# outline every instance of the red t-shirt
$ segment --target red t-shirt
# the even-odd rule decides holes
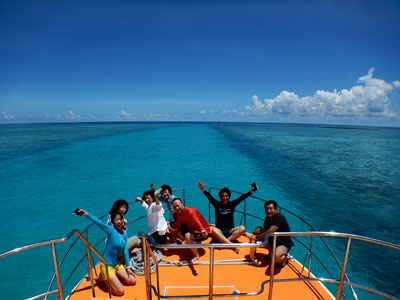
[[[197,209],[192,207],[185,207],[181,213],[177,215],[177,223],[174,232],[178,232],[180,229],[182,222],[185,223],[188,227],[190,232],[206,230],[208,234],[209,232],[210,234],[210,229],[207,222]]]

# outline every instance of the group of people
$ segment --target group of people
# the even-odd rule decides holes
[[[202,182],[198,181],[197,185],[215,209],[215,226],[210,226],[198,210],[194,207],[185,207],[183,201],[172,194],[172,187],[163,184],[158,190],[152,183],[150,190],[144,192],[142,196],[135,198],[146,211],[146,215],[148,222],[148,234],[159,244],[175,243],[184,241],[188,244],[194,244],[206,239],[210,236],[223,243],[232,243],[245,233],[245,226],[234,226],[234,210],[245,199],[258,190],[257,184],[253,183],[250,190],[235,200],[230,201],[231,191],[227,188],[223,188],[218,193],[220,200],[215,199],[206,189]],[[79,210],[77,214],[86,216],[107,233],[106,247],[103,256],[107,262],[112,292],[117,295],[122,295],[124,291],[122,284],[134,285],[136,281],[135,275],[129,270],[129,251],[139,243],[137,237],[127,238],[127,222],[124,216],[129,208],[128,203],[122,199],[115,202],[110,212],[110,216],[106,224],[85,210]],[[249,238],[250,242],[264,241],[267,234],[274,232],[286,232],[290,231],[288,223],[283,215],[277,212],[278,204],[273,200],[268,200],[264,205],[266,217],[262,228],[257,228]],[[283,267],[287,259],[288,253],[293,244],[291,237],[277,237],[275,261],[278,267]],[[161,201],[166,203],[170,214],[167,222],[164,216],[164,211]],[[190,248],[193,255],[190,262],[199,259],[197,248]],[[102,279],[107,278],[105,265],[101,263],[100,266]],[[255,248],[251,248],[249,260],[255,261]],[[267,248],[271,249],[272,241],[269,237]],[[235,252],[239,253],[240,249],[232,246]],[[122,254],[122,259],[118,258]]]

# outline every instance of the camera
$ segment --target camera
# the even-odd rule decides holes
[[[262,233],[263,229],[263,227],[259,226],[257,226],[253,232],[254,235],[258,235]]]
[[[82,216],[83,214],[82,210],[81,212],[79,208],[75,208],[74,211],[74,213],[78,216]]]
[[[254,190],[254,191],[258,190],[257,184],[254,182],[251,184],[251,186]]]

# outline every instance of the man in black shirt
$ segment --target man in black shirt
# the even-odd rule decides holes
[[[264,241],[267,234],[274,232],[290,232],[290,228],[288,223],[285,217],[277,211],[277,202],[273,200],[269,200],[264,203],[264,205],[266,216],[263,228],[255,231],[251,237],[249,242]],[[287,255],[290,249],[294,244],[289,236],[281,236],[277,238],[276,245],[276,249],[275,262],[277,263],[276,267],[283,267],[287,260]],[[267,248],[271,254],[272,253],[273,237],[269,237],[268,240]],[[250,255],[250,259],[254,262],[256,248],[251,248]]]
[[[220,190],[219,195],[221,201],[216,200],[209,192],[205,190],[204,184],[200,181],[198,181],[198,186],[208,199],[215,209],[216,228],[213,229],[213,232],[219,233],[219,235],[223,235],[230,242],[234,241],[242,235],[245,231],[245,226],[240,226],[234,227],[234,221],[233,214],[237,205],[239,205],[242,201],[255,192],[258,188],[256,184],[252,184],[252,188],[249,192],[242,195],[237,199],[230,201],[231,192],[228,188],[224,188]]]

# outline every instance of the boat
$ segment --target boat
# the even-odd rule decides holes
[[[52,255],[47,258],[54,263],[54,273],[47,287],[41,294],[33,295],[30,299],[90,300],[111,299],[164,299],[215,298],[269,300],[299,299],[304,300],[358,299],[358,290],[389,299],[400,299],[396,296],[352,281],[346,271],[352,249],[352,242],[366,243],[382,248],[380,252],[390,249],[400,250],[400,245],[366,237],[346,233],[317,231],[311,224],[284,207],[279,207],[279,211],[300,222],[305,230],[301,232],[271,233],[275,244],[277,236],[291,236],[297,247],[303,249],[298,257],[291,257],[286,266],[282,268],[274,268],[274,246],[271,256],[262,244],[249,243],[248,232],[240,237],[236,244],[218,244],[210,237],[199,244],[158,244],[144,235],[140,236],[141,246],[130,253],[137,266],[134,270],[136,274],[137,282],[135,286],[124,286],[125,292],[123,296],[114,296],[105,284],[99,284],[96,280],[96,276],[99,272],[99,261],[105,262],[97,248],[104,246],[104,237],[98,240],[91,234],[93,223],[82,231],[74,229],[65,237],[29,245],[0,254],[0,262],[19,253],[42,247],[51,247]],[[243,201],[243,209],[237,209],[236,213],[241,215],[240,223],[245,226],[252,217],[260,223],[264,216],[256,216],[247,212],[246,205],[249,199]],[[333,240],[338,240],[345,246],[340,256],[334,252],[330,244]],[[201,258],[194,262],[186,260],[191,256],[190,247],[197,247]],[[67,259],[80,244],[80,257],[70,264]],[[67,250],[59,257],[56,249],[61,244],[68,244]],[[250,248],[257,248],[256,261],[249,260]],[[185,204],[185,189],[173,189],[174,193],[182,193],[182,199]],[[128,229],[132,227],[145,215],[129,222]],[[213,207],[208,205],[208,218],[210,223]],[[266,201],[251,195],[251,201]],[[329,254],[329,261],[326,255],[320,256],[319,251]],[[75,278],[79,278],[75,284],[70,280]],[[210,187],[209,192],[220,188]],[[76,274],[78,270],[84,270],[82,274]],[[233,251],[237,246],[241,251]],[[61,272],[61,268],[70,270]]]

